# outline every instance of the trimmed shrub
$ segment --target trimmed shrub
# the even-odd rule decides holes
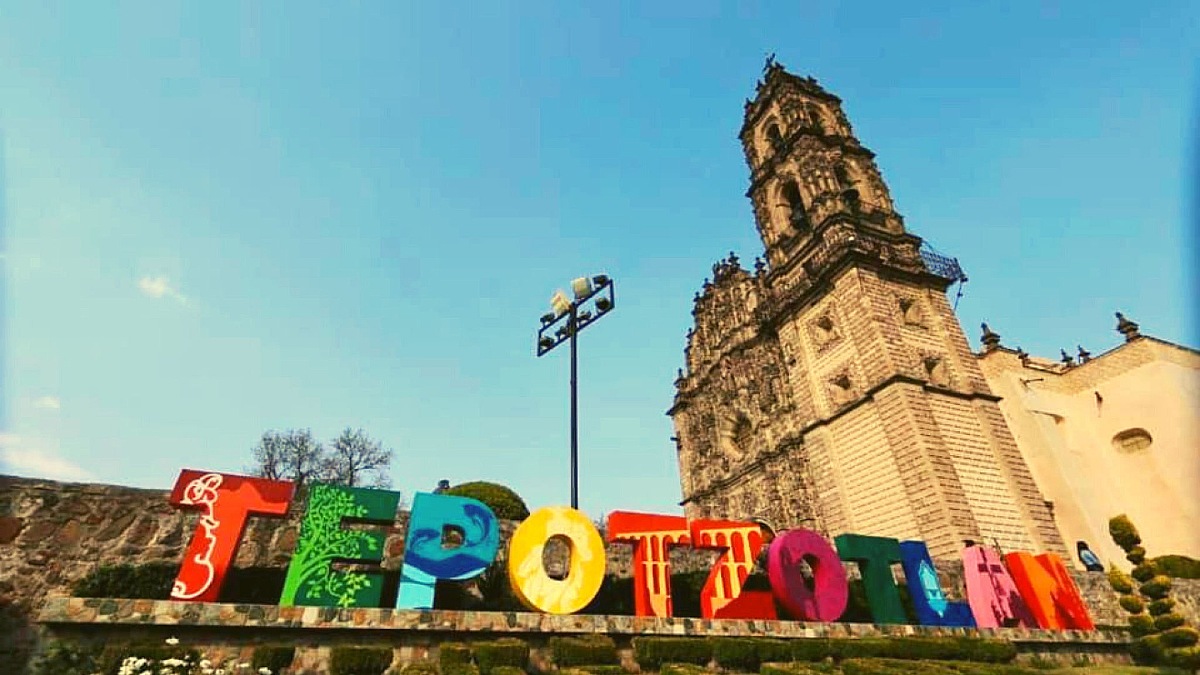
[[[334,647],[331,651],[329,666],[331,675],[380,675],[389,668],[393,660],[393,650],[389,648]]]
[[[582,665],[558,671],[561,673],[572,673],[575,675],[626,675],[626,671],[621,666],[608,664],[609,665]]]
[[[1131,571],[1131,576],[1137,581],[1143,583],[1153,578],[1156,574],[1155,566],[1149,563],[1143,563],[1134,567]]]
[[[1018,651],[1016,645],[1009,641],[966,637],[956,637],[951,639],[961,651],[963,660],[977,662],[1000,664],[1010,663],[1016,658]]]
[[[660,675],[707,675],[708,671],[706,668],[698,665],[686,663],[665,663],[659,669]]]
[[[1193,671],[1200,670],[1200,646],[1193,646],[1189,647],[1182,647],[1173,649],[1164,655],[1164,659],[1167,665],[1182,669]]]
[[[856,659],[843,660],[841,667],[844,675],[908,675],[912,673],[927,673],[931,675],[957,675],[957,671],[947,666],[931,662],[921,662],[919,669],[913,667],[917,664],[910,661],[887,659]]]
[[[507,666],[517,667],[524,670],[528,662],[530,650],[529,645],[521,640],[513,638],[502,638],[491,642],[483,642],[473,645],[472,653],[482,675],[489,675],[496,667]]]
[[[656,669],[664,663],[688,663],[698,665],[706,665],[712,660],[713,643],[702,638],[650,637],[634,637],[632,643],[635,659],[643,669]]]
[[[1161,642],[1164,646],[1169,648],[1182,647],[1189,647],[1197,644],[1200,639],[1200,633],[1196,629],[1189,626],[1177,626],[1164,631],[1158,636]]]
[[[1159,573],[1177,579],[1200,579],[1200,560],[1181,555],[1165,555],[1153,559],[1153,564]]]
[[[457,665],[468,664],[472,662],[472,654],[470,648],[464,644],[455,642],[446,642],[439,645],[438,662],[442,670],[445,671],[447,667]]]
[[[1145,559],[1146,551],[1144,547],[1137,545],[1127,550],[1126,557],[1128,561],[1135,565],[1141,565]]]
[[[295,657],[295,647],[290,645],[264,645],[255,648],[251,661],[252,668],[256,672],[261,668],[269,668],[274,675],[278,675],[283,669],[291,666]]]
[[[527,675],[525,669],[520,667],[505,665],[495,666],[492,670],[492,675]]]
[[[1169,613],[1158,616],[1153,619],[1155,627],[1157,631],[1165,631],[1176,627],[1183,626],[1186,622],[1185,618],[1181,615],[1177,613]]]
[[[439,675],[439,668],[433,661],[417,661],[405,665],[399,672],[400,675]],[[524,675],[523,671],[513,675]]]
[[[1153,600],[1163,599],[1169,591],[1171,586],[1171,581],[1169,577],[1158,575],[1143,584],[1138,589],[1141,594]]]
[[[1134,595],[1127,594],[1121,596],[1119,599],[1120,606],[1130,614],[1141,614],[1145,608],[1144,602],[1138,597]]]
[[[1135,547],[1139,546],[1141,542],[1140,536],[1132,523],[1126,515],[1124,514],[1111,518],[1109,522],[1109,532],[1114,542],[1128,553]]]
[[[1172,599],[1170,597],[1152,601],[1148,606],[1148,610],[1150,615],[1155,617],[1170,613],[1175,606],[1176,602]]]
[[[457,663],[441,667],[441,675],[480,675],[479,667],[472,663]]]
[[[495,483],[483,481],[474,481],[457,485],[447,490],[444,494],[473,498],[482,502],[490,508],[499,519],[521,521],[529,516],[529,511],[523,499],[514,491],[506,486]]]
[[[757,671],[762,662],[776,662],[791,659],[791,648],[787,641],[762,638],[739,638],[718,637],[710,639],[712,657],[723,669],[744,672]]]
[[[86,575],[75,583],[72,590],[74,597],[145,599],[168,600],[180,565],[176,563],[157,562],[140,565],[123,564],[115,565],[104,565],[94,568]],[[273,602],[279,601],[277,595]]]
[[[833,647],[829,639],[823,638],[802,638],[789,641],[792,660],[799,662],[807,662],[820,661],[833,656]]]
[[[1130,577],[1117,568],[1110,568],[1107,573],[1108,580],[1111,587],[1120,594],[1128,594],[1133,592],[1133,583]]]
[[[1147,615],[1141,614],[1129,616],[1130,633],[1135,637],[1146,636],[1156,632],[1153,618]]]
[[[1135,663],[1143,665],[1162,663],[1164,655],[1164,650],[1158,635],[1145,635],[1133,641],[1130,646],[1130,653]]]
[[[553,662],[560,667],[615,664],[619,663],[615,644],[610,637],[602,635],[593,635],[584,637],[553,637],[549,641]]]
[[[840,671],[833,664],[803,663],[765,663],[760,666],[759,675],[818,675],[828,673],[839,673]]]

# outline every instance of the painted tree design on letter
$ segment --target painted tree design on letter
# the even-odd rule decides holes
[[[339,561],[378,561],[383,547],[384,535],[379,532],[345,529],[342,523],[347,519],[385,525],[392,524],[400,497],[398,492],[352,488],[326,484],[313,484],[296,549],[289,567],[280,601],[282,605],[337,606],[341,607],[377,605],[381,595],[382,581],[379,575],[353,571],[332,570],[332,564]]]

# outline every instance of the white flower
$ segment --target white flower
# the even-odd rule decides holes
[[[170,637],[165,640],[165,643],[171,646],[175,646],[179,644],[179,639],[175,637]]]
[[[202,659],[199,664],[201,668],[207,670],[211,669],[211,661],[207,659]]]
[[[258,669],[258,671],[259,675],[272,675],[272,671],[268,668],[266,667],[262,667]]]

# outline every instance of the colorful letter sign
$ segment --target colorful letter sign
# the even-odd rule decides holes
[[[635,616],[649,616],[668,617],[673,615],[671,592],[669,553],[669,546],[690,543],[690,536],[687,519],[681,516],[662,515],[615,511],[610,513],[605,523],[608,542],[627,542],[633,544],[633,578],[635,609]]]
[[[763,545],[763,535],[759,524],[751,522],[718,520],[695,520],[690,523],[691,540],[695,548],[715,549],[722,552],[718,557],[701,593],[701,613],[704,618],[746,618],[746,604],[755,607],[759,615],[754,618],[776,618],[774,606],[770,593],[766,591],[743,591],[742,586],[754,566],[756,558]],[[732,605],[740,596],[744,596],[737,605]],[[769,617],[760,614],[769,611]],[[727,608],[730,613],[721,613]],[[733,616],[734,611],[741,616]]]
[[[1012,578],[1038,625],[1043,628],[1059,630],[1071,629],[1094,630],[1095,626],[1084,604],[1060,557],[1047,553],[1036,556],[1025,552],[1016,552],[1005,555],[1004,559]]]
[[[969,604],[965,602],[949,601],[942,590],[938,576],[925,543],[920,541],[904,541],[899,544],[906,584],[910,594],[917,619],[923,625],[953,627],[951,626],[974,627],[975,623]]]
[[[336,562],[377,564],[381,562],[385,535],[379,532],[345,528],[352,522],[392,527],[401,495],[397,492],[314,483],[309,487],[308,506],[301,527],[296,550],[289,565],[280,604],[308,606],[379,606],[382,593],[382,574],[376,573],[336,570],[331,567]]]
[[[396,605],[397,609],[412,608],[432,608],[436,580],[465,580],[480,575],[495,559],[499,544],[499,524],[492,510],[482,502],[466,497],[438,494],[419,493],[415,496],[408,526],[401,578]],[[447,547],[442,544],[445,528],[457,529],[463,539],[457,547]]]
[[[281,516],[286,514],[294,489],[293,483],[212,472],[182,470],[170,495],[170,503],[174,506],[201,511],[200,518],[171,591],[171,599],[216,603],[227,571],[239,545],[249,515]]]
[[[980,546],[969,546],[963,550],[962,556],[968,599],[978,628],[994,628],[1007,626],[1036,627],[1011,576],[1002,564],[1000,556],[994,551]]]
[[[680,546],[715,550],[719,553],[700,595],[701,615],[709,619],[777,619],[777,601],[794,620],[832,622],[842,618],[850,595],[843,559],[859,565],[872,618],[877,623],[906,623],[892,569],[894,563],[901,562],[917,621],[923,625],[991,628],[1010,626],[1095,630],[1090,614],[1067,568],[1057,555],[1016,552],[1003,556],[983,547],[969,546],[962,553],[968,602],[950,601],[944,594],[925,542],[847,534],[837,536],[834,545],[815,532],[803,529],[782,531],[765,551],[770,590],[745,590],[745,584],[766,544],[758,523],[733,520],[688,520],[682,516],[615,511],[606,519],[609,542],[632,544],[635,615],[672,617],[670,547]],[[382,602],[383,574],[357,568],[382,563],[385,534],[362,526],[393,527],[400,498],[399,492],[316,483],[309,486],[306,509],[279,603],[283,605],[378,607]],[[169,498],[174,506],[201,512],[170,597],[177,600],[215,602],[250,515],[285,516],[296,485],[291,482],[184,469]],[[585,513],[566,507],[542,507],[520,524],[509,539],[506,568],[512,592],[529,610],[569,615],[588,606],[603,585],[607,558],[602,539]],[[480,574],[497,560],[501,525],[490,508],[478,500],[452,495],[417,493],[412,504],[395,607],[399,609],[432,609],[437,580],[467,580]],[[556,538],[568,544],[569,565],[564,578],[550,577],[542,561],[546,544]],[[444,543],[447,531],[460,535],[456,546]]]
[[[773,541],[768,556],[768,574],[775,596],[795,619],[806,621],[832,622],[838,620],[846,610],[849,597],[849,589],[845,570],[837,553],[829,543],[817,533],[804,529],[785,531]],[[802,572],[801,562],[807,563],[812,573],[813,586],[811,590]]]
[[[513,533],[509,548],[508,569],[510,584],[515,594],[524,605],[533,610],[554,614],[571,614],[585,607],[598,593],[603,582],[606,560],[603,542],[595,527],[582,512],[566,507],[544,507],[532,513]],[[563,580],[548,576],[543,563],[543,553],[546,543],[553,537],[564,538],[568,544],[570,561],[567,575]]]

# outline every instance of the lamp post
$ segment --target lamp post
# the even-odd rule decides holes
[[[560,290],[555,292],[550,301],[552,311],[541,317],[541,326],[538,331],[536,355],[540,358],[564,342],[570,342],[570,487],[571,508],[578,509],[578,426],[577,403],[577,337],[579,332],[615,308],[615,298],[613,282],[606,274],[592,277],[580,277],[571,282],[573,300]]]

